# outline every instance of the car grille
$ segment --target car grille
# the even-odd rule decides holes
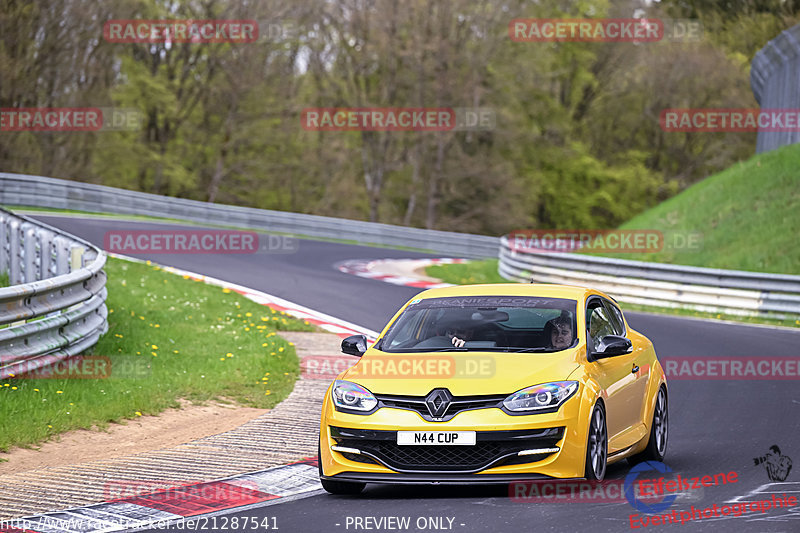
[[[552,454],[543,454],[519,456],[519,451],[537,448],[552,448],[563,438],[564,427],[529,430],[476,432],[476,445],[468,446],[400,446],[396,444],[397,431],[364,430],[335,427],[331,426],[331,434],[339,446],[359,449],[361,454],[344,453],[346,458],[363,463],[377,462],[399,472],[455,472],[472,473],[504,464],[521,464],[539,461]]]
[[[503,401],[508,395],[496,396],[475,396],[453,397],[448,408],[442,416],[438,418],[432,418],[424,397],[412,396],[401,396],[379,395],[374,395],[379,402],[379,407],[385,407],[411,410],[417,412],[421,417],[427,421],[445,422],[450,420],[457,414],[464,411],[476,409],[497,408],[502,408]]]

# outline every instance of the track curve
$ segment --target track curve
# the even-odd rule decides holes
[[[738,498],[752,499],[751,491],[791,490],[800,496],[800,466],[790,473],[785,486],[770,485],[763,467],[754,465],[753,457],[762,456],[774,443],[779,445],[783,454],[800,462],[800,396],[796,381],[683,381],[670,381],[670,437],[666,464],[682,476],[703,476],[736,470],[739,479],[735,484],[706,488],[693,500],[674,505],[679,510],[712,506]],[[398,527],[375,528],[376,522],[363,522],[365,517],[410,517],[408,531],[432,530],[431,524],[441,524],[440,529],[469,532],[544,531],[622,531],[632,529],[628,517],[636,511],[627,503],[518,503],[511,500],[506,486],[461,487],[439,486],[371,486],[359,497],[336,497],[325,494],[221,515],[227,517],[273,517],[280,531],[367,531],[398,531]],[[380,330],[396,309],[419,290],[346,274],[332,268],[335,263],[350,259],[419,258],[434,256],[422,253],[301,239],[296,254],[215,255],[157,255],[142,258],[193,271],[267,292],[374,330]],[[740,356],[797,357],[800,352],[800,331],[628,312],[629,323],[653,340],[659,357]],[[793,508],[732,518],[702,520],[681,526],[681,531],[800,531],[800,505]],[[35,215],[39,219],[102,246],[105,231],[140,229],[181,229],[180,225],[67,216]],[[623,463],[609,466],[608,479],[623,479],[630,469]],[[428,521],[426,517],[444,517],[441,522]],[[674,524],[663,526],[658,530],[680,527]],[[363,519],[356,528],[355,516]]]

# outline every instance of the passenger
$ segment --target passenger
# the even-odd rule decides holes
[[[563,315],[547,322],[545,330],[549,329],[550,337],[550,348],[557,350],[562,350],[567,348],[573,343],[573,334],[572,321],[566,316]]]

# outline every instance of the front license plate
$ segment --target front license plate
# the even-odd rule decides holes
[[[436,446],[459,445],[476,445],[476,431],[435,431],[431,432],[415,431],[397,431],[397,445],[432,445]]]

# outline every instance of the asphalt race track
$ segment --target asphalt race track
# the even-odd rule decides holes
[[[737,471],[738,482],[695,490],[685,499],[680,499],[672,506],[679,511],[721,505],[737,497],[745,501],[771,498],[772,493],[800,496],[800,391],[797,380],[671,380],[670,386],[670,432],[666,465],[684,478]],[[324,493],[216,516],[215,524],[210,518],[199,531],[234,531],[232,517],[251,527],[253,517],[268,517],[283,532],[394,531],[533,532],[592,531],[631,531],[630,515],[639,513],[627,502],[530,503],[511,500],[507,486],[370,486],[358,497],[332,496]],[[340,273],[332,264],[349,259],[411,258],[428,256],[412,252],[301,239],[297,253],[238,255],[176,255],[154,254],[146,258],[164,264],[193,271],[257,289],[378,331],[401,305],[419,290]],[[659,357],[799,356],[800,352],[800,331],[738,325],[627,312],[630,325],[653,340]],[[800,532],[800,505],[791,508],[747,513],[743,516],[647,527],[647,531],[751,531]],[[102,246],[104,232],[111,230],[178,228],[174,225],[40,215],[34,217]],[[775,443],[796,464],[784,484],[769,483],[765,467],[754,465],[753,458],[764,455]],[[623,480],[631,467],[625,461],[610,466],[606,479]],[[403,526],[388,517],[409,518],[408,527]],[[749,494],[759,488],[763,494],[756,497]]]

